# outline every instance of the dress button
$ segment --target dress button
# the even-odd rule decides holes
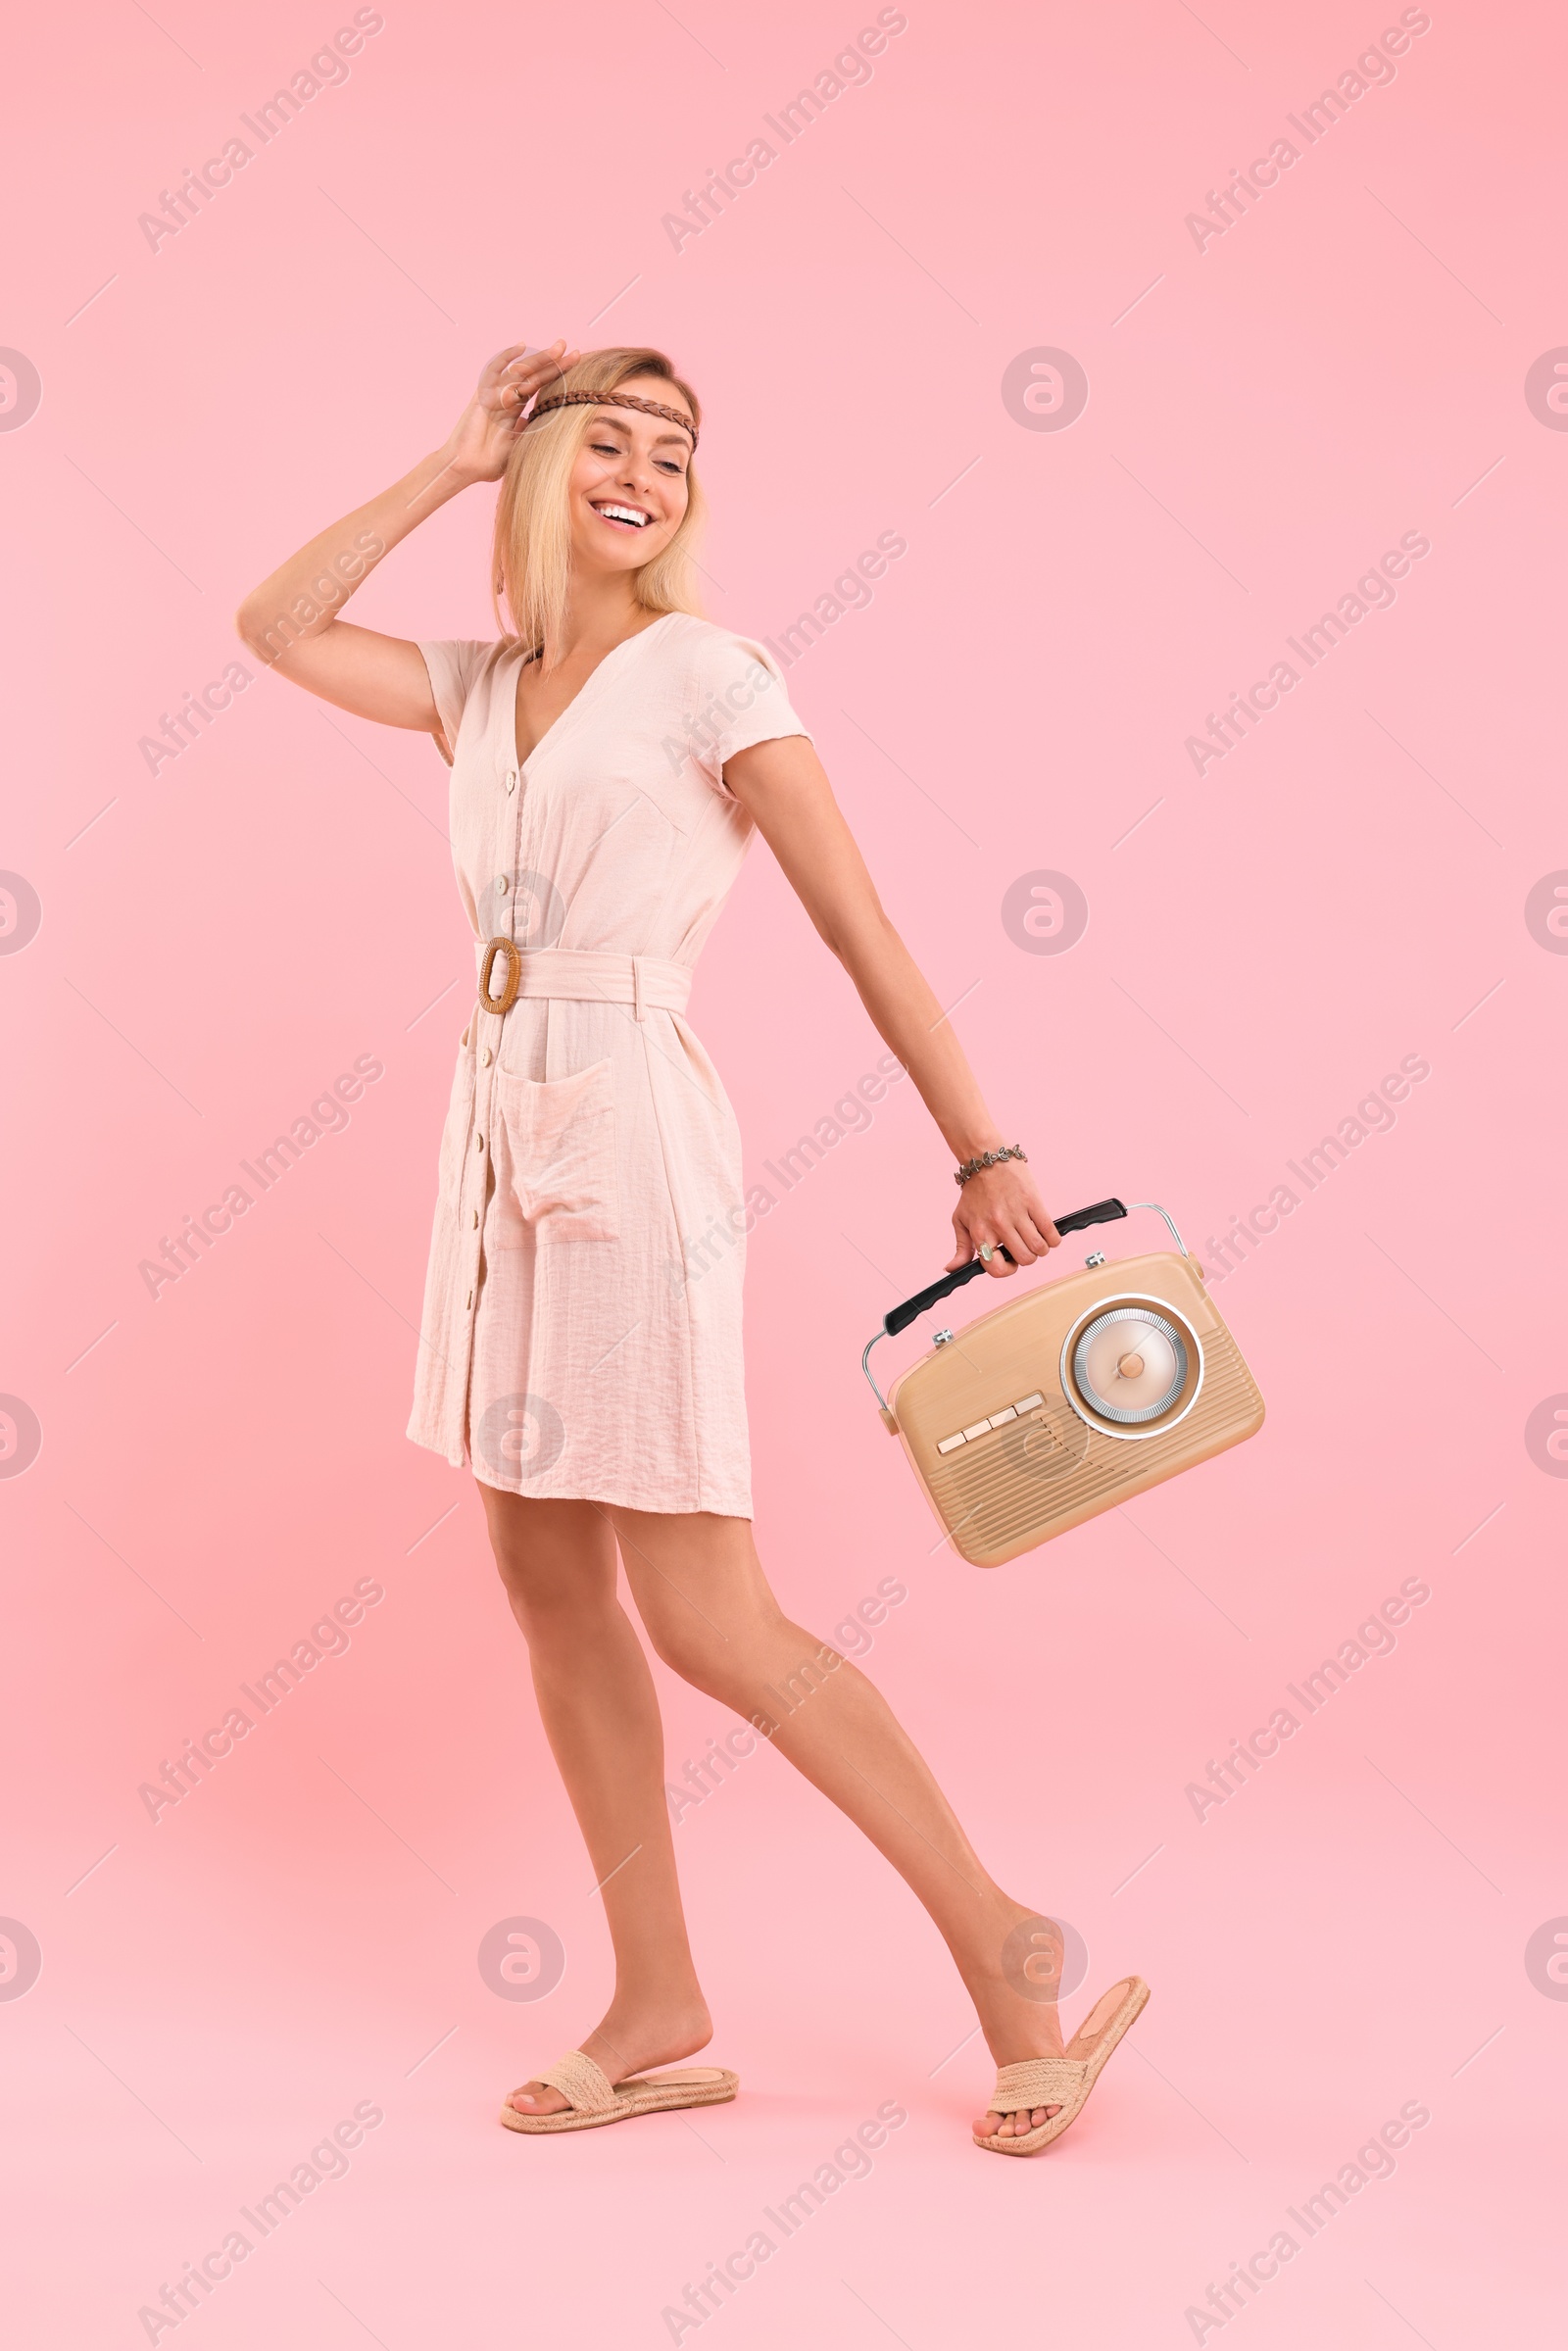
[[[505,788],[509,795],[514,792],[518,779],[516,769],[512,769],[507,772],[505,780]]]
[[[479,1212],[475,1208],[470,1215],[470,1223],[473,1228],[478,1228],[480,1221]]]
[[[495,889],[499,895],[506,895],[509,885],[508,876],[502,875],[497,877],[495,884]]]
[[[473,1292],[471,1288],[467,1294],[466,1304],[467,1308],[471,1309],[473,1302]]]
[[[479,1061],[482,1066],[488,1066],[492,1058],[491,1049],[487,1048],[482,1048],[479,1054]]]
[[[484,1139],[481,1133],[475,1136],[475,1145],[476,1151],[482,1152],[484,1149]]]

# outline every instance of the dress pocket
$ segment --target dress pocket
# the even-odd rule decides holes
[[[571,1075],[538,1082],[497,1072],[497,1100],[502,1115],[497,1153],[497,1199],[493,1240],[500,1247],[522,1247],[530,1227],[537,1242],[614,1240],[618,1235],[618,1194],[612,1063],[607,1058]]]

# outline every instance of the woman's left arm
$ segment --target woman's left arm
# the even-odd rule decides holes
[[[909,1074],[957,1162],[1001,1149],[1006,1140],[996,1126],[951,1022],[885,912],[814,748],[802,736],[764,741],[735,755],[724,764],[724,780],[763,835],[824,942],[847,969],[875,1026]],[[958,1244],[948,1270],[966,1264],[987,1243],[1004,1245],[1017,1265],[1028,1264],[1060,1242],[1028,1165],[1009,1158],[973,1176],[962,1186],[953,1221]],[[1000,1277],[1013,1270],[998,1252],[987,1271]]]

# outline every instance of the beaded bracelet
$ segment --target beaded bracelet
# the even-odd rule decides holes
[[[996,1151],[988,1151],[961,1163],[955,1175],[955,1181],[961,1188],[973,1175],[1010,1158],[1027,1162],[1027,1155],[1020,1146],[1009,1146]]]

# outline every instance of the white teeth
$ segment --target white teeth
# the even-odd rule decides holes
[[[599,505],[595,510],[610,518],[628,522],[640,527],[647,525],[650,517],[641,511],[615,505]]]

